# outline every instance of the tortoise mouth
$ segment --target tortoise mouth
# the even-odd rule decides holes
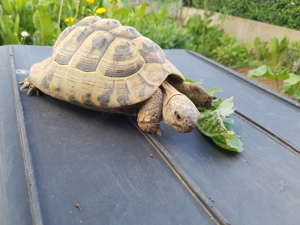
[[[198,120],[200,116],[199,115],[191,114],[193,115],[188,115],[183,121],[179,121],[182,123],[176,123],[176,125],[172,126],[175,130],[181,133],[188,133],[195,129],[198,125]]]
[[[175,130],[181,133],[188,133],[190,132],[198,126],[198,121],[200,117],[200,113],[198,111],[193,112],[193,111],[186,114],[184,113],[179,114],[176,110],[173,114],[164,115],[167,116],[163,118],[164,122],[170,126]]]
[[[186,133],[190,132],[195,128],[197,127],[200,114],[198,110],[192,101],[184,95],[174,95],[170,98],[169,98],[167,103],[164,103],[163,108],[163,118],[164,122],[180,133]]]

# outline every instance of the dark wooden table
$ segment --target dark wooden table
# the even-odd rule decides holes
[[[232,117],[235,121],[234,131],[242,136],[245,150],[241,153],[233,153],[221,149],[197,130],[187,134],[179,134],[162,123],[162,138],[143,133],[136,127],[135,118],[86,110],[54,99],[48,96],[36,97],[28,97],[25,92],[19,93],[17,82],[27,77],[32,64],[50,56],[51,47],[15,46],[1,46],[0,52],[0,223],[8,225],[25,224],[65,225],[74,224],[171,224],[300,224],[300,160],[299,156],[300,112],[299,104],[279,95],[247,78],[196,54],[182,50],[166,50],[168,57],[185,76],[196,81],[203,81],[204,88],[218,87],[224,90],[218,96],[224,99],[233,96],[237,111]],[[80,203],[81,211],[73,206]]]

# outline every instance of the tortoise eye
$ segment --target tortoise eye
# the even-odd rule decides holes
[[[181,121],[182,119],[182,118],[178,112],[176,110],[175,112],[175,116],[178,121]]]

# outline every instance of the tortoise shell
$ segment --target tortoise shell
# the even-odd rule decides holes
[[[54,45],[51,57],[50,57],[39,63],[33,65],[31,69],[29,78],[31,83],[47,95],[84,107],[97,110],[106,110],[110,108],[120,108],[135,105],[146,100],[152,96],[166,78],[170,75],[179,80],[184,80],[184,77],[168,59],[162,49],[150,39],[143,36],[134,28],[121,25],[119,21],[111,19],[102,19],[96,16],[93,16],[85,18],[74,25],[65,29],[58,38]]]

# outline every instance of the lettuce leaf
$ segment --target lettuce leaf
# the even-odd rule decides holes
[[[233,103],[233,96],[223,101],[220,98],[214,99],[211,106],[207,108],[199,108],[201,116],[198,122],[198,127],[201,132],[205,135],[209,137],[219,146],[224,149],[237,152],[241,152],[243,149],[243,144],[241,141],[241,136],[234,133],[233,129],[234,119],[227,117],[234,112]]]

